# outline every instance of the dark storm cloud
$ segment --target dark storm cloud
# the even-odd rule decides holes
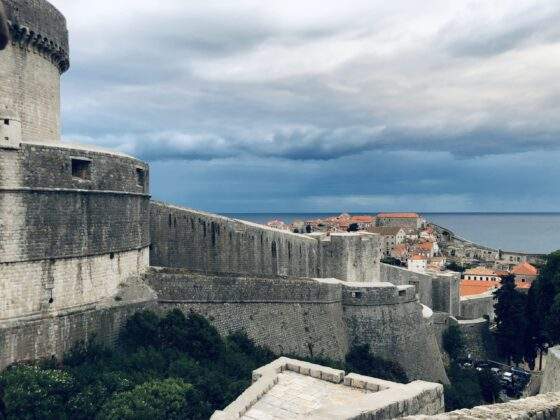
[[[80,1],[52,0],[69,18],[73,66],[63,79],[64,139],[117,148],[152,162],[155,195],[210,209],[244,210],[285,208],[328,209],[341,205],[347,209],[365,207],[455,209],[495,208],[510,203],[520,209],[528,202],[537,202],[539,191],[530,185],[560,175],[554,165],[538,165],[534,160],[557,155],[560,140],[559,33],[560,6],[553,0],[503,0],[499,2],[431,0],[427,2],[366,0],[343,2],[313,0],[188,2],[182,0],[95,2],[86,16]],[[503,185],[522,185],[531,197],[521,201]],[[542,176],[543,166],[550,171],[548,178]],[[555,199],[540,204],[547,209]],[[518,161],[522,155],[532,164]],[[189,179],[188,184],[172,180]]]

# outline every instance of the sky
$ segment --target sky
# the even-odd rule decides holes
[[[126,152],[149,162],[153,198],[214,212],[373,212],[378,211],[469,212],[560,211],[560,2],[556,0],[411,0],[257,0],[159,0],[96,0],[51,0],[67,17],[70,34],[71,69],[62,77],[63,141],[94,144]]]

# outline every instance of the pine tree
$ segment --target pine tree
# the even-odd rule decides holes
[[[494,294],[495,303],[494,306],[496,317],[496,334],[498,350],[499,354],[506,359],[509,363],[513,362],[517,364],[523,360],[525,353],[525,348],[524,335],[527,327],[526,310],[526,303],[527,297],[516,290],[514,276],[510,275],[503,278],[501,287]]]

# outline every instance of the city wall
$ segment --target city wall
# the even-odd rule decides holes
[[[149,253],[149,195],[145,193],[148,184],[138,185],[137,170],[147,171],[146,165],[134,159],[115,154],[82,149],[77,147],[22,143],[19,149],[0,149],[0,285],[0,321],[29,317],[53,315],[60,311],[87,307],[115,293],[118,285],[130,277],[139,275],[147,268]],[[89,175],[86,180],[72,175],[72,160],[77,157],[89,163]]]
[[[494,320],[494,301],[492,292],[482,294],[462,297],[460,300],[460,317],[464,319],[478,319],[487,316],[490,320]]]
[[[549,350],[546,359],[546,364],[543,378],[540,390],[541,393],[556,392],[560,391],[560,346],[549,348]]]
[[[86,340],[95,330],[103,337],[113,332],[130,311],[122,305],[111,308],[120,289],[142,274],[149,265],[149,220],[148,167],[142,162],[120,154],[72,145],[33,143],[20,143],[15,147],[0,149],[0,368],[19,360],[59,356],[77,341]],[[73,163],[76,159],[87,163],[87,172],[80,177],[73,171]]]
[[[342,360],[352,344],[369,344],[375,355],[400,363],[410,378],[447,382],[436,340],[428,323],[422,316],[422,307],[417,303],[413,287],[398,287],[382,283],[372,284],[340,281],[332,279],[310,279],[268,276],[249,277],[236,274],[207,274],[180,269],[152,268],[146,276],[147,283],[157,292],[161,311],[178,308],[186,312],[193,311],[205,316],[223,335],[243,329],[258,344],[268,347],[278,354],[290,354],[301,357],[322,356]]]
[[[156,202],[151,202],[150,228],[152,243],[150,255],[151,265],[165,267],[184,268],[212,273],[236,273],[250,275],[275,275],[313,278],[318,277],[334,277],[342,280],[359,281],[379,281],[379,236],[372,234],[337,234],[312,237],[275,229],[253,223]]]
[[[465,356],[468,357],[479,360],[497,360],[497,351],[494,337],[489,329],[489,322],[483,318],[468,320],[458,320],[458,326],[463,334],[465,346]]]
[[[404,268],[393,266],[388,264],[380,263],[380,280],[384,282],[389,282],[398,285],[414,285],[417,291],[420,302],[436,312],[445,312],[458,317],[460,311],[459,290],[460,278],[458,274],[454,275],[442,275],[417,273]]]
[[[343,359],[348,349],[348,340],[343,321],[341,301],[341,285],[335,282],[298,278],[268,277],[246,277],[233,274],[210,275],[178,269],[151,268],[147,276],[147,283],[157,292],[161,311],[179,308],[186,312],[193,311],[205,317],[224,335],[243,330],[259,345],[266,346],[277,354],[291,354],[303,356],[323,356],[338,360]]]
[[[152,296],[145,299],[130,303],[113,301],[103,307],[98,307],[87,310],[71,311],[53,316],[32,320],[11,323],[0,326],[0,371],[15,362],[54,358],[59,359],[78,342],[87,342],[93,339],[97,342],[107,345],[113,345],[122,327],[128,318],[138,311],[149,309],[155,309],[157,302]]]
[[[560,392],[537,395],[533,397],[510,401],[509,402],[475,407],[471,409],[465,409],[432,416],[420,416],[404,417],[409,420],[413,419],[418,420],[430,419],[439,420],[476,419],[497,419],[520,420],[532,419],[545,420],[555,420],[560,418]]]

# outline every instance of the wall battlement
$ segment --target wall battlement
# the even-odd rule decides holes
[[[64,16],[46,0],[1,0],[5,6],[11,40],[6,49],[0,52],[0,124],[12,127],[3,127],[0,131],[4,134],[9,131],[10,135],[0,137],[0,148],[17,146],[20,141],[50,142],[60,142],[60,77],[69,67],[68,33]],[[16,125],[20,126],[14,131]]]
[[[344,358],[350,346],[357,344],[369,344],[373,352],[380,357],[398,362],[405,369],[410,379],[422,379],[447,382],[435,335],[422,314],[422,307],[415,298],[414,288],[410,286],[397,286],[381,283],[353,283],[332,279],[317,279],[270,276],[244,276],[237,274],[208,274],[181,269],[153,268],[145,276],[146,282],[156,291],[161,311],[178,308],[186,312],[193,311],[204,316],[212,322],[223,335],[243,329],[258,344],[268,347],[277,354],[292,354],[302,357],[322,356],[340,360]]]
[[[235,273],[251,275],[274,275],[300,277],[331,277],[351,281],[379,281],[379,236],[372,234],[336,234],[329,236],[310,237],[279,230],[256,224],[157,202],[151,202],[150,228],[152,244],[150,256],[152,265],[169,267],[184,268],[212,273]]]

